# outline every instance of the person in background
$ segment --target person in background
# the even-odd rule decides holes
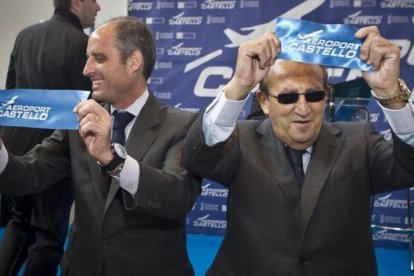
[[[6,147],[0,143],[0,192],[12,195],[35,193],[48,187],[58,186],[61,179],[71,178],[75,202],[75,217],[70,232],[67,250],[61,262],[62,275],[195,275],[186,250],[185,215],[193,206],[201,190],[200,179],[187,173],[180,163],[182,147],[185,135],[197,115],[161,103],[148,91],[147,84],[155,63],[155,42],[148,27],[134,17],[119,17],[111,20],[97,28],[89,37],[87,49],[87,60],[83,73],[92,80],[92,99],[80,102],[73,110],[78,114],[79,131],[57,130],[23,157],[18,157],[8,152]],[[23,185],[23,179],[34,179],[29,184]]]
[[[27,27],[18,34],[11,54],[9,67],[6,81],[6,89],[22,88],[35,89],[60,89],[91,90],[91,81],[81,73],[86,62],[85,55],[88,37],[82,30],[94,26],[96,16],[101,6],[94,0],[53,0],[55,10],[51,18],[43,22]],[[14,197],[2,196],[10,212],[10,217],[0,247],[0,275],[17,275],[26,259],[24,275],[56,275],[59,262],[63,254],[68,224],[70,208],[73,201],[73,194],[69,178],[61,179],[61,183],[38,194]],[[17,155],[23,155],[46,137],[51,134],[53,130],[12,127],[0,127],[0,137],[10,152]],[[28,184],[35,180],[31,178],[24,178],[19,185]]]
[[[377,275],[376,261],[371,233],[371,198],[373,194],[414,186],[414,112],[407,102],[411,92],[400,78],[400,49],[381,36],[376,26],[359,29],[354,36],[364,40],[361,49],[361,59],[372,65],[375,71],[361,73],[378,99],[392,129],[393,142],[387,142],[367,123],[328,123],[323,120],[328,91],[327,74],[323,67],[278,59],[278,54],[283,46],[275,35],[269,32],[255,40],[244,43],[239,48],[234,76],[204,113],[195,121],[186,138],[181,162],[190,172],[223,184],[229,188],[227,207],[228,227],[216,257],[206,275],[342,275]],[[263,110],[270,117],[264,121],[250,120],[236,122],[239,113],[247,99],[249,91],[259,84],[258,100]]]

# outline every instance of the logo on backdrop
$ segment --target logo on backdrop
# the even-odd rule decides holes
[[[210,214],[209,214],[202,217],[200,217],[193,221],[193,225],[196,227],[208,227],[212,228],[225,229],[227,225],[227,221],[225,220],[209,219]]]
[[[205,0],[205,2],[201,4],[201,9],[234,9],[235,7],[236,1],[221,1],[209,0]]]
[[[183,42],[179,44],[171,47],[172,48],[167,50],[168,55],[177,56],[199,56],[201,53],[202,48],[200,47],[181,47],[185,44]]]
[[[171,25],[201,25],[202,23],[203,17],[201,16],[194,17],[196,16],[190,16],[184,17],[185,12],[183,12],[179,14],[172,17],[172,18],[168,20],[170,26]]]
[[[380,3],[381,8],[414,8],[414,0],[385,0]]]
[[[348,17],[343,20],[344,24],[361,25],[377,25],[381,24],[383,16],[378,15],[362,15],[362,11],[361,10],[357,12],[348,16]]]
[[[381,240],[387,240],[397,242],[407,243],[409,241],[408,234],[406,233],[402,233],[392,232],[386,229],[382,230],[376,231],[374,231],[372,236],[374,241]]]
[[[407,209],[408,206],[407,201],[408,200],[397,199],[393,199],[391,198],[392,194],[387,194],[387,195],[380,197],[376,198],[374,203],[374,207],[390,208],[397,209]]]
[[[207,185],[202,186],[202,194],[200,194],[204,196],[221,197],[226,198],[228,194],[228,190],[224,188],[210,188],[211,183],[205,184]]]

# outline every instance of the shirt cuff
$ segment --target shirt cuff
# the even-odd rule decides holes
[[[231,134],[235,127],[238,118],[240,114],[250,95],[244,99],[240,101],[231,100],[227,99],[223,89],[220,92],[210,105],[207,108],[203,115],[203,122],[202,127],[205,138],[205,141],[207,145],[211,146],[227,139]]]
[[[392,110],[380,105],[387,119],[390,126],[395,133],[413,133],[414,131],[414,113],[409,104],[405,104],[407,105],[403,108],[399,110]]]
[[[380,105],[388,122],[390,127],[397,136],[404,142],[414,147],[414,112],[409,103],[405,107],[399,110],[392,110],[387,108]]]
[[[134,197],[137,191],[139,183],[140,169],[138,162],[134,159],[128,155],[125,161],[124,167],[123,168],[120,174],[119,180],[120,182],[120,187],[127,191],[129,193]]]
[[[6,149],[5,146],[1,140],[0,141],[1,145],[0,154],[0,174],[2,173],[7,165],[8,161],[8,154]]]

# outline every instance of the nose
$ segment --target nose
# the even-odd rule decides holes
[[[85,66],[83,70],[83,75],[87,77],[91,77],[93,73],[94,69],[94,67],[90,58],[88,58],[86,62]]]
[[[300,94],[299,97],[298,101],[295,104],[295,111],[300,115],[307,115],[310,109],[309,103],[307,101],[304,94]]]
[[[96,8],[97,12],[101,10],[101,8],[98,2],[96,2]]]

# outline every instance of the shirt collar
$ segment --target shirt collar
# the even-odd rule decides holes
[[[61,16],[67,20],[71,23],[77,28],[82,31],[83,31],[83,28],[81,23],[78,17],[68,9],[63,7],[60,7],[55,9],[54,14],[57,14]]]
[[[147,88],[146,88],[143,94],[135,100],[135,102],[130,105],[130,106],[123,110],[121,111],[126,111],[132,114],[136,117],[138,116],[149,97],[149,92]],[[115,108],[111,105],[111,114],[112,114],[114,110],[120,110]]]
[[[306,148],[304,153],[307,153],[312,154],[313,149],[313,145],[309,146],[308,148]],[[284,144],[286,148],[290,146],[286,145],[288,144]]]

